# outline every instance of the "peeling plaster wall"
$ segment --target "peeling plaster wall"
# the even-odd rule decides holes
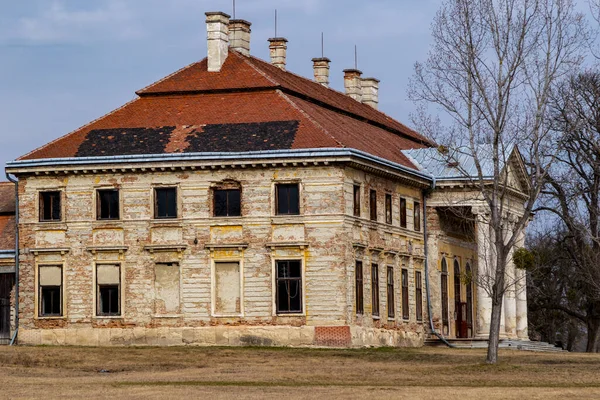
[[[228,344],[361,346],[366,345],[422,345],[426,324],[415,317],[415,268],[423,269],[423,234],[412,229],[412,201],[421,201],[420,190],[354,169],[336,166],[300,167],[179,172],[107,173],[85,175],[20,177],[21,219],[21,343],[40,344],[122,345],[131,344]],[[291,316],[275,315],[273,267],[276,259],[297,259],[303,262],[304,314]],[[95,265],[113,263],[121,265],[121,317],[96,317]],[[37,265],[63,265],[63,317],[38,318]],[[370,304],[370,278],[365,274],[365,316],[356,316],[354,309],[354,262],[361,257],[368,263],[377,258],[381,266],[380,284],[381,320],[376,320],[367,315]],[[242,188],[242,217],[212,218],[212,188],[224,181],[238,181]],[[274,208],[274,185],[278,183],[300,182],[300,216],[276,216]],[[153,186],[178,186],[179,219],[153,220]],[[120,188],[121,221],[96,221],[95,189],[108,187]],[[38,191],[58,188],[63,192],[63,222],[38,223]],[[221,285],[222,275],[211,273],[215,262],[240,262],[241,276]],[[387,319],[386,265],[394,265],[395,293],[395,318]],[[409,270],[410,319],[402,320],[400,284],[402,266]],[[352,217],[353,185],[360,181],[364,190],[361,218]],[[378,222],[368,221],[368,190],[372,187],[379,191]],[[387,190],[393,194],[393,225],[385,224],[384,194]],[[399,228],[399,196],[407,198],[408,227]],[[218,303],[222,292],[237,302],[233,316],[231,304]],[[423,288],[423,321],[427,320],[425,292]],[[374,248],[391,252],[370,252]],[[168,267],[178,273],[168,274]]]

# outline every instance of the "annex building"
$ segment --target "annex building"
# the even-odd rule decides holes
[[[14,247],[6,247],[7,267],[0,250],[0,283],[10,281],[8,317],[13,322],[9,332],[22,344],[119,345],[166,345],[421,346],[433,329],[449,338],[488,337],[491,300],[472,280],[490,260],[484,201],[464,174],[469,157],[451,157],[430,140],[377,110],[379,82],[354,69],[344,70],[345,94],[329,88],[329,59],[314,58],[314,81],[286,71],[286,38],[269,39],[270,63],[250,56],[250,23],[219,12],[207,14],[208,56],[139,91],[136,99],[116,110],[9,163],[5,170],[18,180],[19,256],[15,266]],[[524,273],[510,265],[506,274],[519,278],[505,296],[503,332],[506,338],[527,339],[527,310]],[[505,167],[510,169],[515,196],[507,220],[522,212],[524,176],[520,155],[514,151]],[[18,287],[11,281],[18,270]]]

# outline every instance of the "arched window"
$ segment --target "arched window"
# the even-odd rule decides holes
[[[467,284],[466,285],[467,317],[466,315],[467,322],[467,326],[469,331],[468,334],[471,337],[473,333],[473,279],[471,266],[469,262],[467,262],[466,267]]]
[[[441,265],[441,291],[442,311],[442,315],[443,332],[446,336],[449,331],[448,305],[448,268],[446,260],[443,256],[442,258]]]
[[[461,307],[461,275],[460,264],[457,258],[454,261],[454,290],[455,310],[455,314],[454,312],[455,319],[456,337],[458,338],[462,337],[461,332],[461,324],[463,320],[462,312]]]

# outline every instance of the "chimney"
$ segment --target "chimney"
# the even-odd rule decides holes
[[[229,29],[230,47],[240,53],[246,56],[250,56],[250,45],[251,23],[247,21],[239,19],[230,20],[229,25]]]
[[[313,58],[312,60],[313,64],[315,81],[325,87],[329,87],[329,76],[330,64],[331,60],[325,57],[320,58]]]
[[[378,102],[379,80],[375,78],[362,78],[362,103],[370,106],[374,108],[374,109],[378,109]]]
[[[287,44],[288,40],[284,38],[268,38],[270,52],[271,64],[285,71],[286,69],[286,58]]]
[[[219,72],[228,55],[229,29],[229,22],[230,16],[222,12],[207,12],[206,14],[208,49],[208,72]]]
[[[363,101],[362,100],[362,81],[361,77],[362,73],[360,70],[354,69],[347,69],[343,71],[344,73],[344,83],[346,95],[354,99],[359,102]]]

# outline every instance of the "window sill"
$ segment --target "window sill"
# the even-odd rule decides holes
[[[397,320],[393,317],[388,317],[387,321],[390,322],[394,322]]]
[[[150,221],[154,225],[161,225],[176,224],[180,224],[184,221],[183,220],[182,218],[155,218]]]
[[[184,315],[180,314],[157,314],[153,315],[153,318],[158,319],[173,319],[180,318]]]
[[[121,315],[115,316],[104,316],[96,315],[95,317],[94,315],[94,320],[107,320],[105,319],[112,320],[123,319],[125,318]]]
[[[373,314],[372,319],[376,320],[380,320],[382,318],[380,316],[376,316],[374,315]]]
[[[304,317],[307,315],[304,313],[288,313],[284,314],[275,314],[276,317]]]
[[[243,318],[244,316],[243,314],[239,314],[223,315],[218,315],[214,314],[210,316],[213,318]]]
[[[68,318],[65,316],[39,316],[35,318],[38,320],[65,320]]]
[[[271,217],[271,223],[274,224],[280,224],[297,223],[302,220],[303,216],[304,215],[301,214],[297,215],[275,215]]]

